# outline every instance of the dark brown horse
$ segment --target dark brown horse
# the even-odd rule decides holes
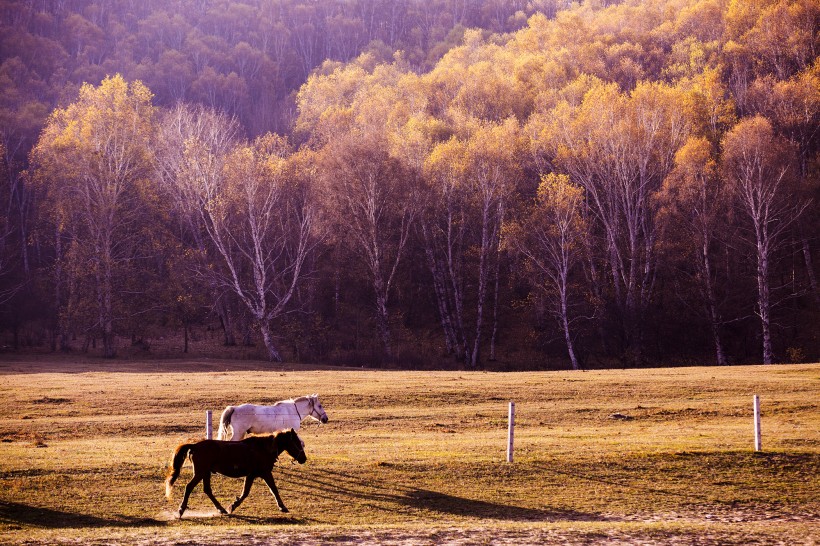
[[[166,482],[166,496],[170,499],[172,486],[179,476],[181,468],[186,456],[190,456],[193,465],[194,475],[187,485],[178,513],[180,519],[185,510],[192,490],[202,480],[205,493],[221,514],[232,513],[249,494],[253,480],[258,477],[263,479],[276,499],[279,509],[283,512],[288,512],[280,496],[272,475],[272,469],[279,455],[285,451],[301,464],[306,461],[304,445],[293,428],[270,436],[249,437],[237,442],[214,440],[206,440],[178,446],[174,453]],[[245,477],[243,492],[230,506],[226,512],[214,496],[211,488],[210,477],[213,472],[232,477]]]

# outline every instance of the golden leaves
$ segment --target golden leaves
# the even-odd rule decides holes
[[[153,127],[153,109],[150,91],[139,82],[128,83],[119,75],[105,78],[99,86],[83,84],[77,101],[62,109],[56,109],[51,115],[32,153],[32,161],[36,168],[35,182],[61,204],[51,212],[61,218],[55,218],[56,223],[65,224],[65,218],[83,209],[87,215],[101,214],[110,216],[121,207],[120,201],[127,192],[140,194],[145,188],[139,183],[147,175],[150,158],[148,143]],[[98,219],[87,217],[86,221],[92,224]],[[73,199],[84,201],[83,205]]]

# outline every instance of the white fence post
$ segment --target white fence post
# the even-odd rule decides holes
[[[514,430],[515,407],[515,403],[511,400],[509,403],[508,436],[507,453],[507,462],[512,463],[513,461]]]
[[[754,415],[754,433],[755,451],[758,452],[762,451],[761,425],[760,416],[760,400],[758,395],[754,395],[753,399]]]
[[[206,410],[206,439],[212,439],[213,434],[212,425],[212,410]]]

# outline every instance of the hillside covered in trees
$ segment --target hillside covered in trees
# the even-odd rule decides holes
[[[0,6],[0,124],[3,168],[0,174],[0,323],[10,349],[97,350],[105,356],[179,332],[179,352],[190,350],[189,333],[218,329],[224,345],[255,346],[258,356],[275,360],[508,368],[797,361],[820,358],[820,292],[817,285],[820,95],[820,4],[813,0],[659,0],[608,2],[465,0],[295,0],[61,1],[11,0]]]

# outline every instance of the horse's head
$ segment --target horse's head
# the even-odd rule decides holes
[[[304,451],[304,443],[294,429],[288,429],[287,431],[277,434],[277,440],[284,442],[283,446],[285,451],[300,464],[304,464],[306,461],[306,455]]]
[[[314,419],[322,423],[328,423],[328,417],[319,399],[318,394],[314,394],[307,396],[310,402],[310,409],[309,416]]]

